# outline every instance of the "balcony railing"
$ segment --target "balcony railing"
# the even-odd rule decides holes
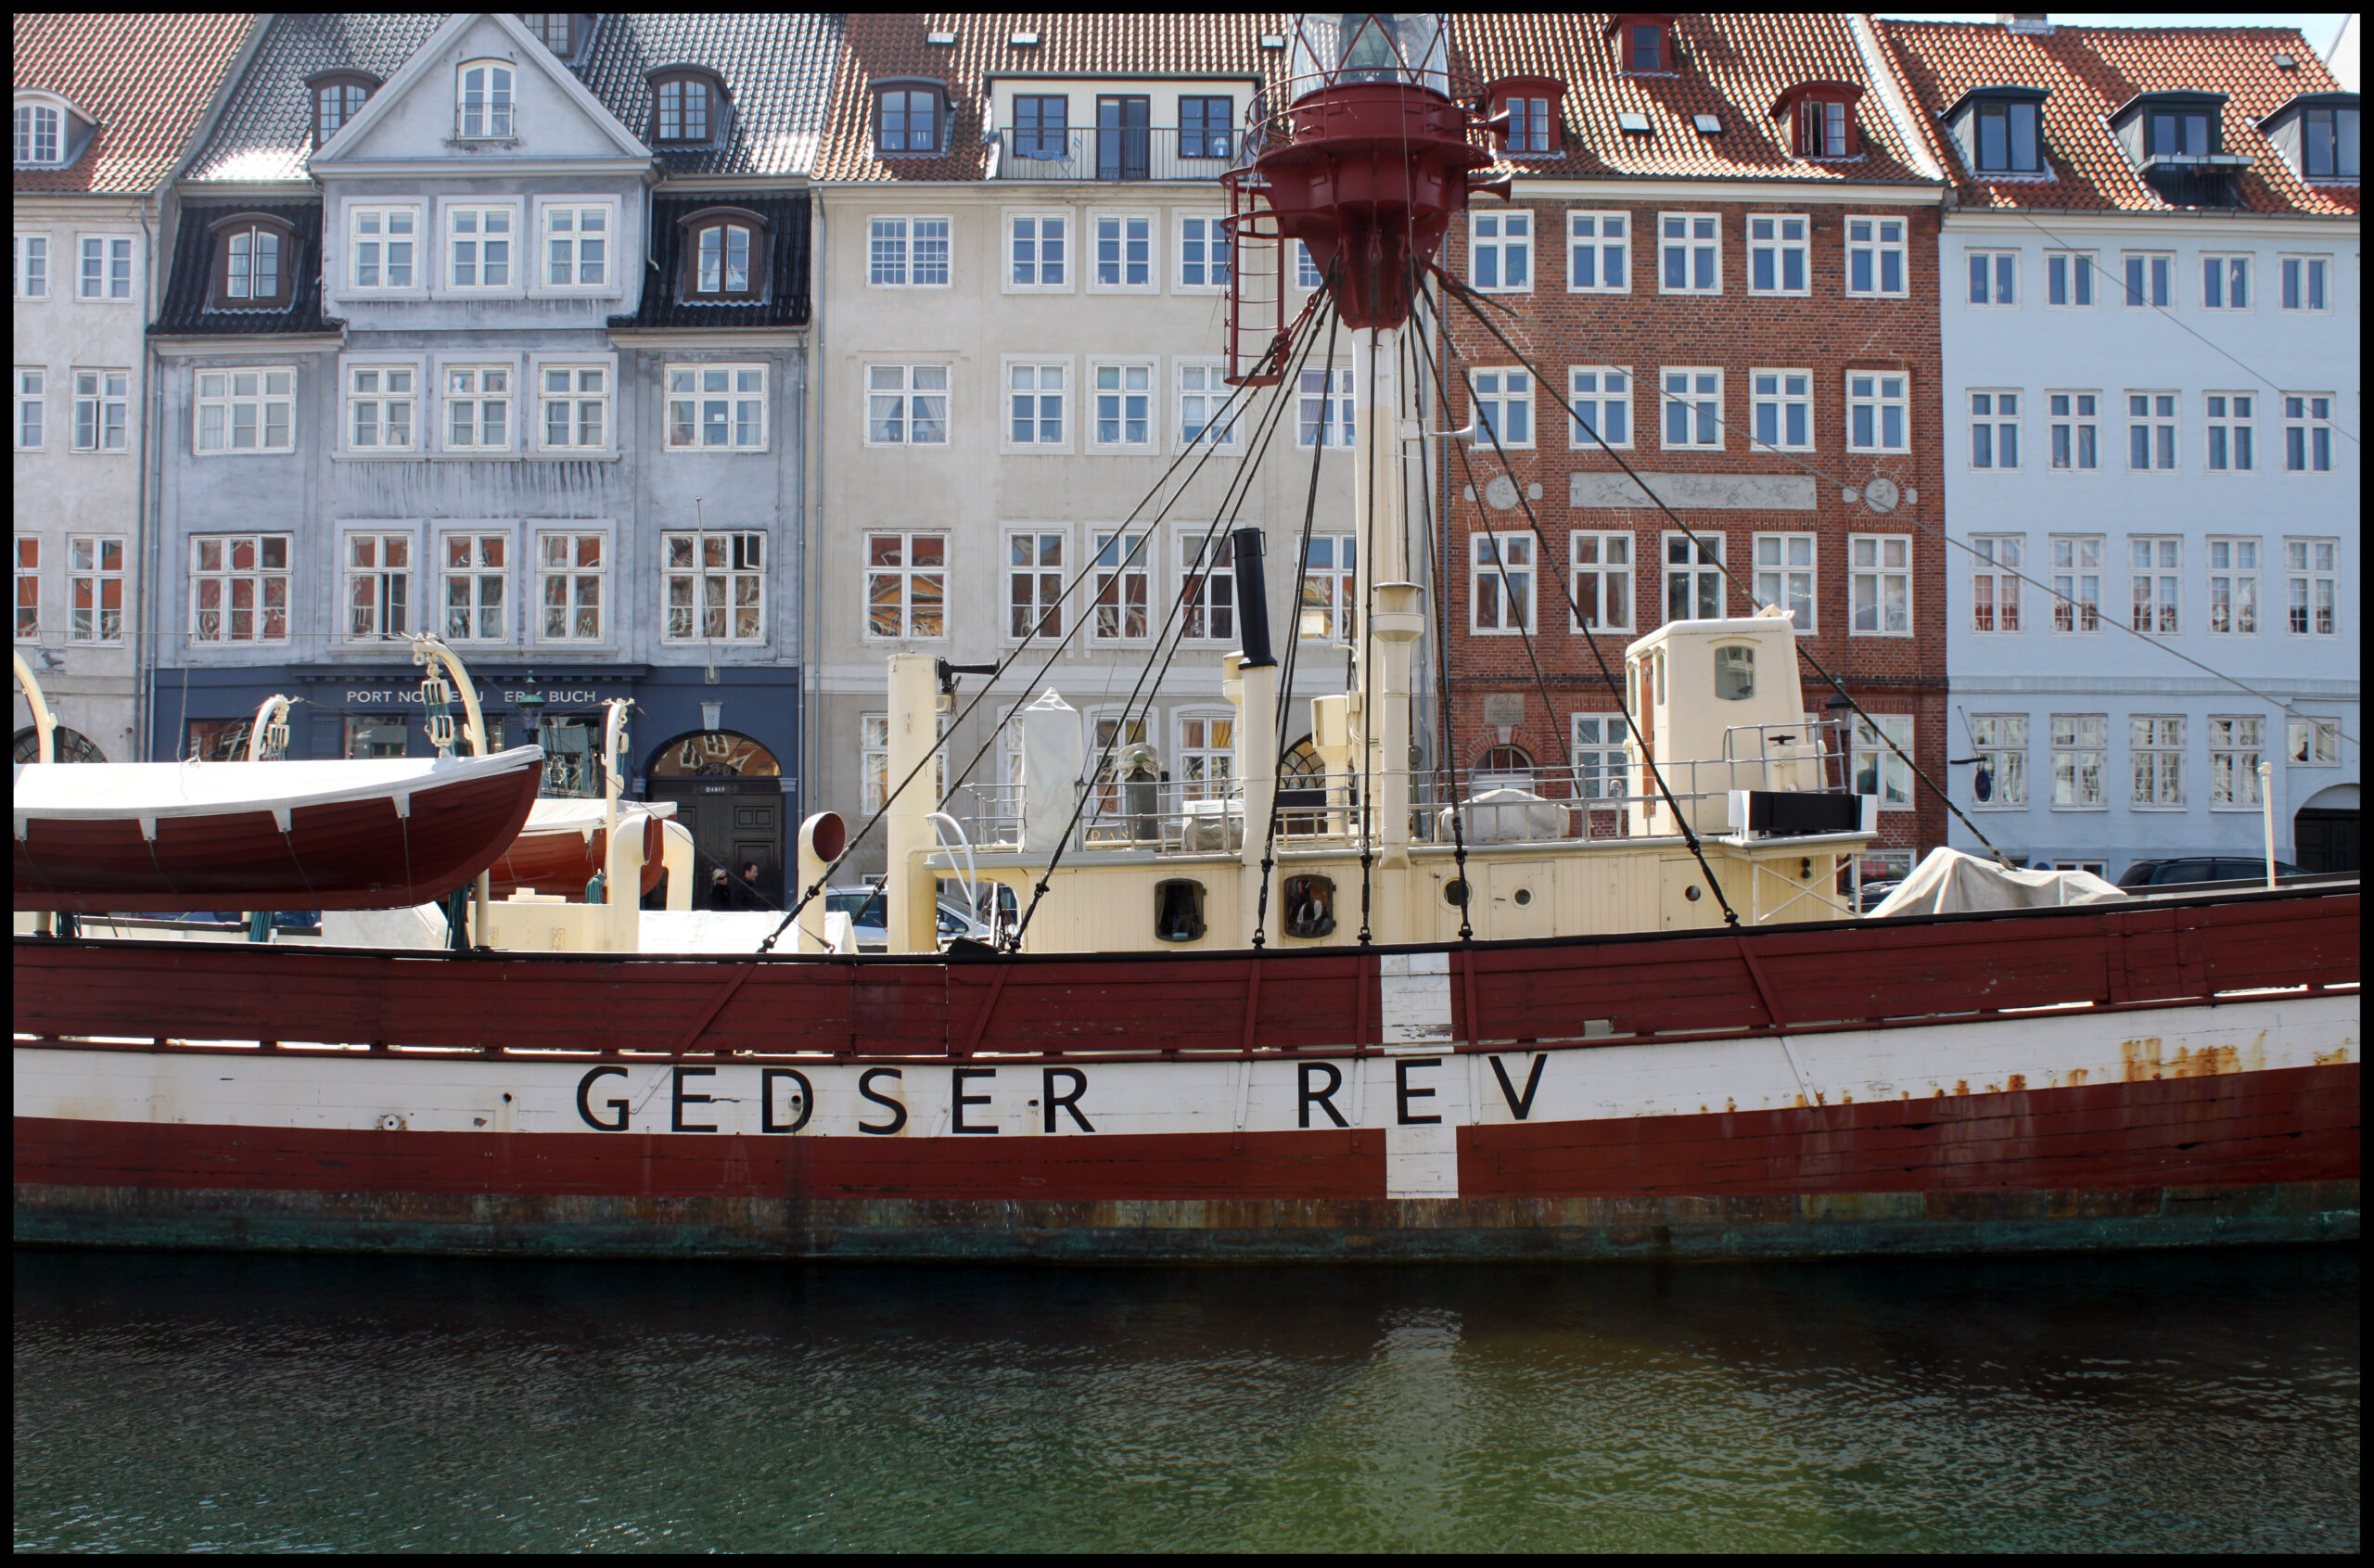
[[[1113,129],[1042,129],[1008,126],[998,131],[996,177],[1008,180],[1117,183],[1217,180],[1236,163],[1244,150],[1245,133],[1239,129],[1189,130],[1169,127]]]

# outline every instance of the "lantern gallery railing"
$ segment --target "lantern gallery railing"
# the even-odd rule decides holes
[[[1081,128],[1008,126],[996,133],[998,156],[993,177],[1021,181],[1127,183],[1155,181],[1216,181],[1240,159],[1245,133],[1232,127],[1193,128],[1156,127]]]

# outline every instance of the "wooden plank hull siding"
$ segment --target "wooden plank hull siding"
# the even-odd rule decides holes
[[[612,1255],[1113,1259],[1771,1256],[2198,1244],[2355,1236],[2358,1173],[2357,902],[2354,893],[2263,896],[2163,907],[1349,955],[1027,961],[1010,964],[465,960],[294,950],[195,953],[172,944],[19,942],[17,950],[16,1234],[22,1243]]]

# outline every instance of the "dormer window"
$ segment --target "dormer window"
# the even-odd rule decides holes
[[[520,21],[533,36],[556,57],[564,60],[571,59],[575,53],[584,18],[580,14],[518,13]]]
[[[15,107],[15,164],[19,167],[56,166],[63,162],[64,133],[64,112],[53,104],[19,102]]]
[[[378,83],[377,79],[362,72],[325,72],[307,79],[313,104],[313,146],[317,148],[325,144],[358,112]]]
[[[1520,76],[1497,80],[1487,89],[1487,117],[1496,120],[1506,114],[1506,128],[1500,132],[1501,147],[1512,154],[1548,154],[1561,147],[1561,112],[1565,84],[1553,77]]]
[[[1605,35],[1616,40],[1620,70],[1628,74],[1668,73],[1676,69],[1672,30],[1677,13],[1633,13],[1615,15],[1605,29]]]
[[[2145,151],[2147,157],[2202,157],[2215,152],[2219,117],[2198,108],[2154,109],[2145,116]]]
[[[2042,105],[2049,94],[2043,89],[2006,85],[1972,90],[1947,110],[1945,117],[1970,169],[1979,174],[2031,174],[2044,172],[2040,126]]]
[[[910,80],[877,83],[874,88],[875,108],[874,118],[876,150],[885,155],[940,153],[946,147],[947,90],[941,83]]]
[[[692,214],[683,220],[684,269],[681,288],[683,299],[698,301],[756,300],[761,295],[768,259],[767,223],[758,214],[738,208],[711,208]]]
[[[466,63],[460,68],[457,104],[456,140],[508,140],[515,135],[514,69],[507,61],[479,60]]]
[[[2227,97],[2220,93],[2173,91],[2139,95],[2111,115],[2110,127],[2153,192],[2172,207],[2227,208],[2241,204],[2231,176],[2251,162],[2249,157],[2227,155],[2223,147],[2222,122]]]
[[[2360,177],[2360,98],[2354,93],[2329,92],[2300,96],[2258,123],[2261,130],[2299,175],[2306,179],[2356,182]]]
[[[1786,90],[1773,105],[1772,115],[1788,117],[1793,154],[1804,159],[1840,159],[1857,157],[1861,152],[1855,108],[1864,89],[1854,83],[1824,81],[1802,83]]]
[[[258,214],[241,212],[211,224],[214,246],[211,308],[229,311],[281,309],[291,301],[297,249],[294,230],[285,222]]]
[[[653,104],[651,141],[663,145],[710,144],[721,133],[727,105],[722,82],[712,73],[700,68],[679,66],[651,72]]]

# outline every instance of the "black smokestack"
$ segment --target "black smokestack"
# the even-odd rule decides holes
[[[1263,566],[1264,535],[1257,526],[1236,529],[1232,534],[1239,614],[1243,631],[1243,667],[1274,667]]]

